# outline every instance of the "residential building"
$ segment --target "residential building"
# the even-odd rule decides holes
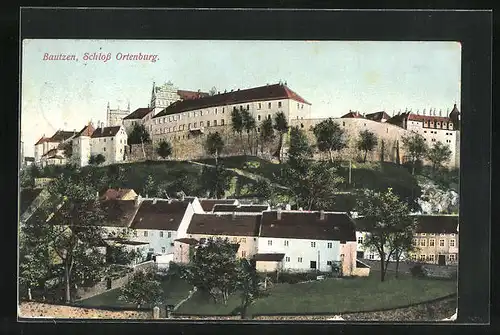
[[[72,131],[65,131],[59,130],[51,137],[47,139],[44,135],[35,145],[35,163],[43,167],[49,165],[63,165],[67,163],[66,157],[64,153],[64,145],[71,141],[76,134],[76,130]]]
[[[72,161],[78,166],[82,167],[88,165],[91,154],[91,137],[95,130],[93,126],[92,122],[90,122],[80,130],[72,139]]]
[[[121,126],[123,123],[123,119],[130,114],[130,104],[129,102],[127,108],[128,109],[122,110],[118,107],[117,109],[111,109],[110,106],[109,101],[107,105],[106,122],[106,126],[109,127]]]
[[[24,157],[24,162],[23,162],[24,167],[28,167],[32,165],[33,165],[35,160],[34,157]]]
[[[105,127],[102,125],[91,134],[90,147],[90,154],[95,155],[102,154],[105,158],[105,165],[113,164],[125,161],[125,156],[127,145],[127,141],[128,137],[124,127],[123,126]]]
[[[332,270],[332,265],[336,262],[341,262],[344,275],[351,275],[356,267],[356,250],[355,227],[354,223],[346,213],[323,212],[285,211],[279,210],[275,211],[266,211],[262,213],[261,227],[258,239],[258,254],[255,259],[258,260],[260,254],[284,254],[280,267],[284,270],[295,271],[317,271],[327,272]],[[258,271],[275,271],[274,264],[270,267],[264,262],[256,261]]]
[[[295,119],[306,119],[311,117],[311,104],[290,89],[285,84],[270,85],[221,93],[210,96],[206,96],[195,99],[180,100],[171,104],[153,117],[151,136],[154,144],[173,136],[187,138],[207,132],[213,127],[226,126],[231,123],[231,113],[233,109],[248,110],[259,124],[266,118],[270,118],[279,112],[283,112],[288,120]]]
[[[235,244],[240,244],[237,253],[238,257],[250,259],[257,251],[257,238],[259,231],[260,221],[261,217],[260,214],[256,215],[250,214],[213,214],[194,214],[192,218],[186,233],[188,237],[202,242],[211,238],[215,239],[217,238],[226,239]],[[181,249],[183,244],[179,244]]]
[[[100,195],[101,200],[135,200],[138,196],[136,192],[132,189],[124,189],[121,188],[117,189],[109,189],[104,192]]]

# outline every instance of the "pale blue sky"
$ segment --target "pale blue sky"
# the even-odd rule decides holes
[[[64,40],[23,40],[21,132],[26,156],[33,156],[35,142],[44,134],[50,137],[59,127],[67,130],[80,129],[90,120],[105,122],[108,100],[113,108],[124,108],[130,100],[131,111],[148,105],[153,81],[160,84],[170,80],[180,89],[209,91],[214,85],[219,91],[247,88],[286,81],[289,87],[311,103],[313,117],[338,117],[352,110],[368,113],[384,110],[391,115],[393,110],[437,108],[445,111],[452,108],[455,101],[460,109],[461,46],[455,42],[359,42],[325,41],[183,41],[176,40],[158,41]],[[157,62],[138,61],[116,61],[115,56],[118,52],[129,53],[158,54]],[[82,60],[85,52],[111,53],[112,59],[107,62]],[[79,61],[43,61],[43,54],[75,54]]]

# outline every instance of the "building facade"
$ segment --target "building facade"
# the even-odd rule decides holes
[[[78,166],[82,167],[88,165],[91,154],[91,137],[95,129],[90,121],[85,127],[84,127],[76,134],[72,140],[72,147],[73,145],[72,154],[72,161]]]
[[[113,164],[125,161],[125,156],[127,145],[127,141],[128,137],[124,127],[123,126],[105,127],[102,123],[101,126],[94,131],[90,137],[90,155],[93,156],[101,154],[105,157],[105,165]]]
[[[119,108],[119,107],[115,109],[111,109],[108,101],[106,116],[106,126],[108,127],[121,126],[123,123],[123,119],[130,114],[130,103],[128,103],[127,108],[128,109],[123,110]]]
[[[48,138],[44,135],[36,142],[34,151],[35,155],[35,159],[34,163],[39,166],[56,165],[63,165],[67,163],[67,158],[64,153],[63,146],[67,143],[71,141],[73,137],[77,134],[76,130],[72,131],[68,131],[58,130],[53,136]]]

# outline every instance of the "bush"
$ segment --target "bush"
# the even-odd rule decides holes
[[[419,278],[423,278],[427,276],[427,273],[424,267],[420,264],[415,264],[410,270],[411,273],[413,277]]]

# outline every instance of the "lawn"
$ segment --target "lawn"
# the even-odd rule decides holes
[[[378,271],[372,271],[371,276],[348,279],[329,279],[321,281],[298,284],[279,284],[270,289],[268,296],[259,299],[250,307],[250,313],[257,314],[290,313],[337,313],[373,310],[398,307],[430,300],[451,294],[457,291],[457,281],[451,281],[424,279],[416,279],[404,274],[398,279],[394,278],[393,274],[389,274],[385,282],[380,282]],[[238,294],[231,295],[227,305],[213,303],[206,300],[200,294],[196,294],[179,308],[178,313],[216,315],[228,315],[239,306],[240,298]]]
[[[137,306],[118,299],[120,293],[120,289],[114,289],[104,293],[78,302],[77,304],[82,306],[89,307],[129,307],[133,308]],[[183,299],[187,297],[192,287],[184,281],[179,279],[165,279],[162,283],[164,294],[165,304],[174,305],[181,301]]]

